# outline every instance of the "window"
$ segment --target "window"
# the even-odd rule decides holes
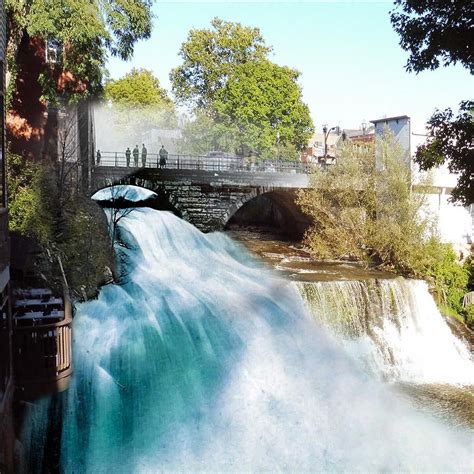
[[[60,62],[61,57],[62,45],[58,40],[54,39],[48,39],[46,43],[46,63],[51,64],[56,64]]]

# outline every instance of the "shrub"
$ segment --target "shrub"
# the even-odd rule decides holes
[[[432,231],[434,224],[424,211],[424,194],[412,192],[411,173],[405,163],[403,151],[390,133],[386,133],[374,144],[347,143],[342,147],[337,163],[325,170],[315,168],[310,189],[300,192],[298,200],[304,212],[311,216],[314,223],[305,236],[305,242],[312,254],[319,258],[354,259],[410,277],[427,279],[433,284],[440,302],[458,313],[462,313],[462,298],[467,288],[469,271],[458,263],[455,253],[449,244],[443,244]]]

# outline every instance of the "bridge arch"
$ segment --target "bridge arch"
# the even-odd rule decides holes
[[[290,228],[295,236],[301,236],[308,225],[308,220],[301,212],[295,202],[297,190],[308,186],[309,180],[308,175],[301,173],[293,172],[255,172],[244,169],[209,170],[196,168],[189,169],[175,168],[130,168],[122,166],[101,166],[96,168],[92,174],[91,187],[93,191],[115,184],[124,184],[135,185],[155,192],[159,196],[152,208],[170,210],[205,232],[224,229],[233,216],[239,216],[247,211],[250,206],[259,205],[260,200],[275,207],[286,227]]]
[[[244,227],[253,227],[270,229],[278,233],[284,234],[288,237],[296,239],[301,239],[304,233],[311,224],[310,218],[304,214],[296,202],[298,193],[294,190],[280,189],[262,190],[257,189],[253,192],[240,199],[230,208],[225,220],[225,229],[232,229]]]
[[[170,211],[179,217],[183,217],[182,212],[174,203],[173,197],[163,193],[161,189],[155,190],[145,186],[139,186],[135,184],[129,184],[123,181],[120,183],[112,183],[94,191],[91,197],[96,203],[105,208],[110,207],[111,200],[116,200],[114,207],[124,208],[131,207],[149,207],[153,209]],[[129,188],[124,192],[122,186]],[[114,196],[114,188],[117,190]]]

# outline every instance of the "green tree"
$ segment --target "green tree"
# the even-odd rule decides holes
[[[180,102],[206,109],[212,103],[215,95],[225,84],[228,77],[233,71],[235,66],[249,62],[261,61],[266,58],[271,49],[265,43],[258,28],[243,27],[240,23],[227,22],[215,17],[211,23],[212,29],[195,29],[191,30],[186,41],[182,46],[179,54],[183,60],[183,64],[172,70],[170,74],[173,93]]]
[[[267,60],[255,62],[250,62],[236,66],[222,89],[218,91],[213,105],[216,121],[233,130],[237,140],[237,147],[247,146],[261,155],[277,157],[280,146],[292,145],[296,150],[302,149],[307,143],[314,129],[308,107],[302,100],[301,88],[297,82],[299,72],[289,68],[277,65]]]
[[[149,38],[151,31],[151,10],[152,0],[93,0],[86,2],[78,0],[6,0],[6,9],[8,17],[8,44],[9,68],[14,71],[18,54],[22,47],[26,47],[29,42],[21,41],[26,37],[35,37],[45,41],[54,40],[60,45],[61,54],[60,63],[45,69],[40,78],[46,100],[54,101],[58,90],[58,79],[63,73],[62,80],[69,85],[64,92],[71,98],[94,92],[100,89],[107,52],[126,60],[132,56],[134,47],[137,40]]]
[[[460,104],[460,112],[456,118],[450,108],[443,111],[436,110],[428,123],[428,136],[426,144],[420,146],[416,151],[415,160],[423,171],[447,163],[450,172],[460,174],[457,183],[451,194],[453,200],[466,206],[474,203],[474,150],[473,146],[474,128],[474,101],[465,101]]]
[[[317,256],[323,258],[348,258],[365,261],[369,264],[374,264],[406,274],[413,275],[417,274],[421,246],[429,229],[429,223],[426,218],[422,218],[419,212],[423,204],[423,196],[411,193],[410,173],[403,159],[403,151],[391,134],[387,134],[377,142],[377,165],[374,145],[362,145],[349,142],[342,147],[337,163],[326,170],[315,169],[311,179],[311,188],[300,193],[299,202],[304,212],[313,218],[314,224],[306,235],[306,242],[311,251]]]
[[[235,152],[249,151],[265,157],[298,156],[298,152],[307,142],[314,128],[307,105],[303,103],[301,89],[297,81],[300,74],[295,70],[277,65],[268,60],[267,56],[270,50],[257,28],[244,27],[238,23],[225,22],[217,18],[212,21],[212,29],[192,30],[181,49],[183,64],[171,72],[173,92],[180,101],[193,107],[197,118],[196,126],[189,126],[187,131],[201,131],[199,140],[190,139],[189,143],[213,143],[212,148]],[[204,114],[213,122],[206,132],[201,125],[206,122]]]
[[[399,34],[401,47],[410,53],[406,66],[407,71],[419,73],[424,70],[459,63],[474,74],[474,54],[468,39],[474,36],[474,25],[472,13],[472,2],[468,0],[395,0],[395,8],[391,13],[391,21],[395,31]],[[452,194],[453,201],[466,205],[474,203],[473,166],[473,136],[474,124],[472,99],[461,103],[458,116],[454,118],[452,110],[435,111],[428,123],[429,130],[427,144],[417,150],[415,160],[424,171],[447,161],[450,171],[461,174],[458,183]]]
[[[235,153],[238,144],[237,131],[236,127],[229,127],[221,123],[217,122],[212,118],[204,110],[197,110],[192,120],[187,120],[182,127],[182,138],[179,144],[180,152],[192,154],[203,155],[212,150],[217,150],[231,153]]]
[[[172,108],[173,104],[166,91],[160,85],[159,79],[153,75],[151,71],[144,69],[133,69],[120,79],[108,81],[105,85],[104,90],[104,96],[106,100],[109,100],[115,105],[134,108],[145,108],[155,106],[166,106]]]
[[[427,69],[436,69],[441,65],[446,66],[452,64],[460,63],[474,74],[474,54],[470,46],[468,38],[472,38],[474,31],[474,26],[472,14],[472,2],[468,0],[395,0],[395,9],[391,11],[390,16],[393,27],[400,37],[400,44],[402,48],[410,53],[406,66],[407,70],[418,73]]]
[[[140,144],[143,132],[153,128],[173,128],[177,126],[177,118],[174,104],[151,71],[143,69],[134,69],[119,79],[106,82],[104,89],[104,97],[112,107],[109,123],[114,125],[115,132],[128,139],[130,143]]]

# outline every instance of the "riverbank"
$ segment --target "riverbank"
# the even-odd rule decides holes
[[[284,240],[281,235],[267,231],[241,230],[230,230],[225,233],[234,240],[242,244],[252,253],[265,263],[273,267],[284,277],[293,281],[310,282],[379,279],[386,279],[397,278],[395,274],[374,269],[367,268],[356,262],[326,261],[317,261],[306,251],[301,243],[289,240]]]
[[[299,242],[285,241],[276,233],[245,230],[233,230],[226,233],[234,240],[243,245],[266,265],[273,267],[283,278],[293,282],[299,286],[321,285],[333,283],[340,286],[340,291],[351,290],[344,287],[344,281],[347,285],[356,284],[352,291],[356,291],[366,283],[371,286],[370,281],[393,281],[399,278],[396,274],[365,268],[362,264],[332,261],[315,261]],[[422,412],[431,414],[449,424],[474,428],[474,386],[437,383],[411,383],[404,381],[392,381],[389,385],[397,393]],[[444,313],[439,309],[452,334],[467,347],[471,354],[474,354],[474,332],[458,319]],[[347,294],[340,294],[338,312],[345,311],[353,319],[356,313],[367,313],[361,316],[365,321],[355,322],[348,325],[351,329],[359,327],[362,332],[368,329],[367,308],[347,308],[343,300],[347,299]],[[337,341],[341,344],[340,320],[332,323],[323,320],[322,323],[334,334]],[[377,340],[380,336],[376,336],[380,323],[375,323],[376,327],[368,331],[369,337]],[[361,298],[355,297],[353,303],[354,307]],[[355,343],[346,341],[342,345],[352,345]],[[328,315],[326,319],[333,319],[337,316]],[[368,300],[369,295],[361,299]]]

